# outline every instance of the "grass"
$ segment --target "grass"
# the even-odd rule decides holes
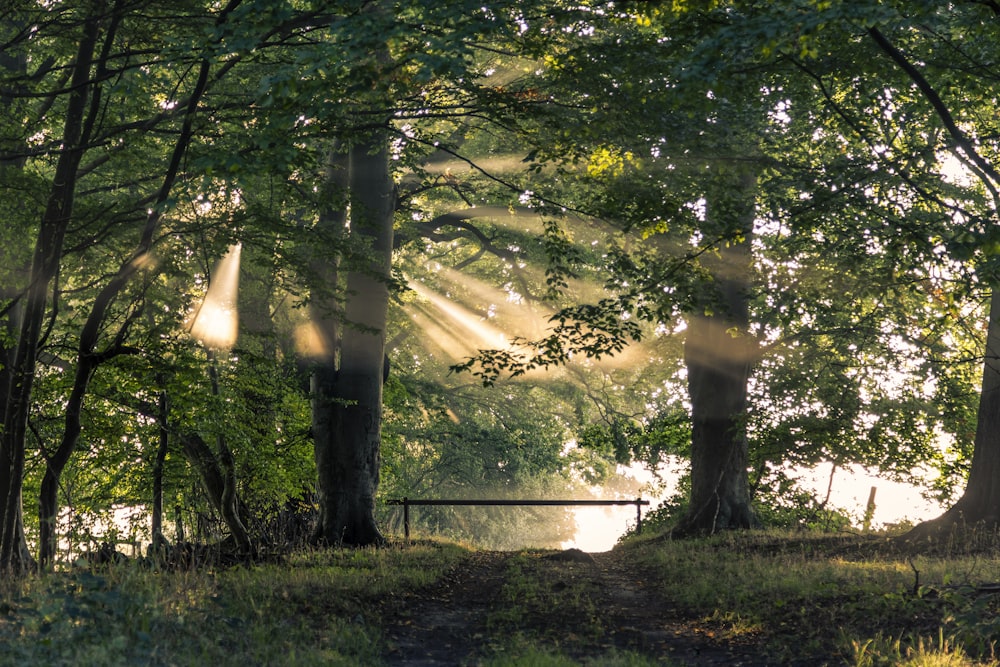
[[[470,557],[468,549],[447,543],[423,543],[405,548],[303,552],[289,556],[285,562],[215,571],[156,572],[127,564],[99,571],[72,570],[5,584],[0,592],[0,664],[116,665],[381,665],[387,648],[381,615],[385,600],[435,583],[449,569]],[[1000,639],[1000,595],[981,589],[980,584],[1000,582],[1000,560],[996,546],[964,550],[955,545],[931,555],[910,556],[883,539],[755,532],[688,541],[634,540],[621,547],[642,578],[698,632],[722,642],[757,647],[772,663],[816,657],[816,664],[944,666],[997,665],[994,642]],[[508,559],[497,606],[489,611],[478,665],[485,667],[591,665],[638,667],[663,663],[660,656],[621,652],[607,645],[610,629],[596,604],[593,578],[574,577],[572,568],[545,561],[535,552],[522,552]]]
[[[817,656],[838,656],[846,663],[862,666],[887,664],[946,665],[995,664],[994,643],[1000,636],[996,596],[979,594],[977,584],[1000,581],[1000,553],[994,548],[969,553],[956,549],[949,554],[913,555],[883,536],[869,538],[753,532],[721,535],[702,540],[675,542],[637,541],[632,547],[635,556],[652,574],[664,596],[675,601],[717,633],[735,640],[745,636],[760,637],[776,660]]]
[[[281,565],[265,565],[219,571],[154,572],[128,564],[94,572],[84,570],[53,574],[28,580],[19,586],[9,585],[0,603],[0,664],[93,665],[240,665],[340,665],[379,664],[381,647],[375,602],[389,593],[428,584],[467,552],[458,547],[442,544],[398,549],[310,552],[297,554]]]

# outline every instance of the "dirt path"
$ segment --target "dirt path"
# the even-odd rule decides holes
[[[778,663],[762,658],[761,647],[751,640],[737,643],[716,640],[713,628],[683,615],[645,583],[642,573],[617,552],[590,554],[561,552],[529,554],[504,552],[478,552],[465,559],[431,587],[387,603],[383,615],[383,628],[389,644],[384,659],[392,666],[421,667],[476,664],[477,660],[511,644],[511,637],[521,637],[576,658],[600,656],[615,650],[641,653],[669,665],[705,665],[760,666]]]

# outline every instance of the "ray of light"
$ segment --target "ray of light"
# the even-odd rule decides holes
[[[476,159],[474,164],[481,169],[491,173],[519,173],[524,171],[526,153],[507,153]],[[455,158],[446,158],[429,162],[423,167],[428,173],[445,174],[457,178],[461,178],[469,174],[478,175],[478,170],[474,170],[468,161]]]
[[[332,357],[332,350],[329,349],[319,328],[313,321],[309,320],[296,326],[293,333],[295,349],[303,358],[310,359],[328,359]]]
[[[409,287],[423,299],[439,311],[459,330],[464,333],[463,339],[470,345],[476,348],[493,349],[507,349],[509,345],[506,334],[500,329],[485,321],[482,317],[461,305],[416,281],[409,281]]]
[[[751,363],[759,358],[761,350],[755,338],[748,334],[738,335],[733,329],[732,323],[699,317],[700,327],[698,335],[687,335],[686,355],[695,362],[715,367],[721,371],[735,365]]]
[[[424,334],[422,340],[430,353],[450,359],[453,362],[475,354],[476,349],[467,338],[463,338],[456,327],[442,321],[440,317],[435,316],[426,309],[416,304],[407,304],[406,312],[414,323]]]
[[[502,329],[488,322],[486,318],[423,284],[416,281],[410,281],[409,287],[421,297],[423,304],[408,304],[404,309],[415,325],[424,332],[423,341],[429,352],[448,358],[454,362],[473,356],[480,350],[488,349],[513,350],[510,341],[522,332]],[[606,371],[635,368],[639,365],[649,363],[652,356],[647,346],[642,343],[633,343],[617,354],[604,356],[600,360],[575,358],[569,362],[600,368]],[[527,376],[536,378],[559,370],[538,368],[528,372]],[[483,294],[490,294],[491,290],[502,296],[502,291],[482,285]],[[526,321],[540,317],[537,311],[521,317]]]
[[[481,349],[496,349],[507,350],[511,348],[509,341],[517,337],[532,339],[544,336],[549,326],[549,312],[543,313],[528,305],[507,302],[508,293],[470,276],[442,267],[438,274],[457,289],[463,288],[484,301],[474,310],[416,281],[409,281],[410,288],[423,298],[430,308],[418,308],[411,305],[406,309],[412,320],[424,333],[427,342],[455,361],[473,356]],[[570,363],[579,363],[607,370],[634,368],[638,365],[649,363],[652,353],[646,343],[634,342],[616,354],[603,356],[599,359],[574,358]],[[497,313],[497,320],[504,323],[502,328],[489,322],[484,314],[492,310]],[[544,368],[531,373],[545,373]]]
[[[227,349],[235,343],[238,331],[237,298],[238,294],[241,245],[237,244],[230,247],[226,255],[218,262],[212,275],[208,290],[202,302],[197,308],[188,325],[189,333],[209,349]]]
[[[490,313],[490,320],[495,316],[497,321],[503,322],[504,331],[513,335],[530,338],[542,335],[546,324],[553,313],[551,309],[543,310],[523,297],[517,291],[517,286],[510,282],[510,289],[500,289],[481,280],[447,267],[442,267],[437,273],[439,278],[456,289],[466,291],[478,302],[476,309],[483,313]]]

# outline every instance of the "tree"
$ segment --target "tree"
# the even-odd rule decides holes
[[[345,286],[347,293],[344,315],[347,325],[324,336],[338,345],[327,347],[312,380],[313,404],[313,434],[316,444],[320,514],[314,540],[330,544],[368,545],[382,543],[383,538],[375,522],[375,497],[379,481],[382,407],[382,385],[384,381],[385,357],[384,345],[387,320],[393,229],[394,197],[385,134],[374,134],[372,139],[353,146],[349,153],[349,188],[351,207],[351,236],[367,244],[361,254],[367,260],[348,274]],[[334,215],[333,225],[341,220]]]
[[[567,98],[566,106],[584,105],[589,98],[607,100],[598,112],[585,107],[595,130],[570,135],[565,117],[552,118],[549,136],[557,138],[533,152],[537,159],[572,165],[565,153],[587,163],[585,177],[568,165],[558,169],[563,177],[590,181],[600,188],[596,196],[581,194],[574,207],[604,218],[626,233],[621,247],[612,246],[609,286],[615,291],[595,307],[569,306],[556,314],[554,334],[531,346],[538,355],[526,362],[508,354],[480,355],[478,362],[487,382],[504,366],[518,373],[529,367],[563,362],[568,351],[599,355],[620,351],[629,339],[637,339],[645,333],[622,316],[624,312],[656,325],[683,314],[687,321],[685,353],[692,424],[692,505],[678,532],[704,532],[755,525],[747,476],[748,454],[746,435],[747,382],[757,353],[749,331],[749,304],[752,276],[750,253],[756,209],[756,168],[735,166],[742,161],[750,165],[761,159],[745,140],[761,122],[754,111],[734,111],[741,103],[758,110],[752,85],[740,74],[727,74],[745,63],[699,63],[704,70],[719,66],[705,81],[683,73],[683,66],[651,51],[688,53],[687,46],[653,46],[663,33],[637,27],[633,16],[605,25],[607,46],[581,45],[554,56],[553,89]],[[649,124],[651,106],[678,131],[669,139],[652,139],[664,130]],[[661,80],[671,82],[669,101],[653,89]],[[573,277],[566,263],[551,269],[556,276]],[[628,112],[638,98],[644,102],[641,117]],[[701,240],[685,248],[684,233],[696,234]],[[647,81],[639,71],[663,73]],[[627,252],[625,244],[643,249]],[[657,167],[660,162],[669,164],[667,171]],[[699,205],[707,212],[693,213]]]
[[[97,368],[124,354],[146,352],[128,344],[146,318],[142,317],[156,253],[184,224],[172,219],[168,234],[161,233],[184,183],[189,188],[196,177],[208,177],[214,164],[182,173],[192,143],[211,143],[194,123],[226,107],[222,104],[202,105],[206,90],[222,81],[254,47],[294,28],[267,14],[253,25],[257,30],[233,30],[227,19],[240,8],[242,20],[256,15],[237,0],[206,14],[198,2],[178,6],[157,36],[147,29],[147,3],[69,2],[55,13],[29,5],[13,8],[11,49],[30,50],[38,69],[30,74],[15,67],[4,88],[14,100],[38,99],[42,102],[25,112],[37,146],[24,146],[15,159],[36,159],[43,173],[48,155],[56,156],[48,203],[38,230],[34,265],[24,293],[12,294],[8,310],[18,318],[17,353],[7,368],[11,376],[5,403],[5,429],[0,454],[10,459],[0,482],[7,503],[0,544],[3,568],[17,571],[26,567],[12,555],[23,541],[23,522],[18,518],[33,387],[38,380],[39,358],[72,372],[75,381],[67,390],[64,427],[51,450],[39,442],[47,466],[41,492],[41,559],[48,565],[55,554],[55,527],[60,479],[80,439],[84,406]],[[74,360],[60,358],[41,350],[42,340],[65,339],[64,328],[78,324],[72,313],[85,311]],[[71,273],[67,256],[86,257],[100,261]],[[63,117],[61,141],[51,136],[52,122]],[[80,181],[88,183],[79,207],[73,204]],[[312,14],[293,17],[309,29]],[[149,156],[163,152],[163,171]],[[162,128],[172,140],[160,141],[154,128]],[[136,221],[142,222],[137,238],[130,232]],[[71,72],[72,79],[62,79],[61,71]],[[69,303],[72,316],[61,317]],[[107,279],[102,285],[98,265]],[[43,333],[41,319],[49,318]],[[142,57],[134,52],[142,44]],[[161,267],[172,262],[158,259]]]
[[[952,323],[973,309],[957,305],[995,287],[995,224],[998,178],[992,114],[982,114],[995,97],[991,78],[982,74],[996,68],[995,37],[997,9],[992,3],[966,3],[946,6],[916,2],[874,7],[837,1],[805,12],[794,6],[774,5],[748,23],[742,37],[767,36],[755,48],[780,53],[812,83],[816,109],[826,116],[809,117],[817,146],[831,140],[841,146],[841,155],[833,161],[840,174],[859,174],[861,168],[880,175],[857,180],[870,183],[853,208],[863,214],[841,226],[840,234],[868,245],[867,255],[880,264],[890,258],[885,278],[876,282],[886,311],[903,305],[907,316],[886,318],[884,326],[895,333],[885,352],[902,359],[918,350],[925,355],[921,371],[945,388],[954,387],[952,371],[939,368],[956,354],[941,355],[944,336],[930,324],[913,325],[922,312],[939,314]],[[934,535],[962,525],[996,524],[994,403],[994,300],[991,295],[978,414],[970,472],[965,494],[940,518],[917,527],[907,539]],[[942,173],[945,156],[963,165],[971,177],[964,183]],[[939,393],[943,412],[960,411],[948,389]],[[957,420],[949,424],[961,447],[967,431]],[[797,25],[794,41],[776,27]],[[923,439],[916,427],[911,437]],[[801,103],[792,95],[791,107]]]
[[[749,456],[746,435],[748,381],[758,353],[758,343],[750,337],[749,318],[751,251],[755,214],[756,181],[754,174],[738,172],[734,175],[721,178],[719,187],[729,184],[728,193],[714,192],[708,200],[706,218],[718,225],[721,218],[724,233],[732,239],[720,249],[717,260],[703,262],[711,277],[711,291],[696,303],[701,309],[690,314],[685,342],[685,357],[691,406],[691,504],[689,512],[675,529],[675,533],[713,533],[720,529],[748,528],[757,525],[752,507],[748,476]]]
[[[946,133],[947,142],[993,199],[993,206],[982,212],[977,222],[986,223],[985,229],[973,226],[979,263],[977,277],[991,292],[977,424],[969,476],[964,495],[942,516],[917,527],[906,537],[913,540],[965,526],[996,526],[1000,521],[1000,433],[996,418],[1000,411],[1000,322],[1000,283],[997,279],[995,251],[993,243],[1000,178],[995,141],[986,138],[995,135],[991,115],[979,116],[969,106],[984,102],[989,105],[995,94],[988,77],[972,76],[968,86],[953,96],[951,87],[933,83],[930,77],[938,74],[929,66],[922,69],[904,49],[915,51],[929,42],[933,47],[949,49],[955,45],[947,35],[926,27],[911,33],[913,17],[901,13],[882,25],[871,25],[866,33],[888,60],[894,63],[916,89]],[[994,40],[1000,8],[989,4],[983,7],[972,6],[932,15],[945,21],[954,33],[960,30],[965,38]],[[987,72],[997,65],[996,53],[977,51],[966,52],[966,58]],[[956,76],[956,70],[945,66],[945,75]],[[968,251],[959,245],[959,256]],[[970,116],[976,119],[971,124],[964,120]]]
[[[11,377],[0,449],[0,493],[3,502],[0,538],[0,569],[7,571],[23,571],[32,565],[23,552],[23,521],[21,515],[21,493],[25,462],[25,439],[39,344],[43,334],[43,324],[51,283],[58,271],[65,237],[72,215],[79,165],[90,139],[93,117],[87,123],[91,86],[91,68],[94,63],[102,17],[95,9],[81,21],[79,45],[72,68],[71,87],[62,134],[62,148],[59,154],[46,207],[37,235],[27,287],[24,293],[17,347],[11,366]]]
[[[22,240],[26,235],[19,234],[13,204],[5,202],[2,212],[7,232],[3,240],[7,267],[0,296],[6,304],[2,312],[3,331],[0,349],[0,424],[6,424],[14,367],[17,351],[17,335],[20,330],[20,312],[17,306],[17,297],[23,286],[22,276],[27,274],[30,252]],[[13,539],[17,540],[15,561],[18,568],[30,568],[33,564],[24,536],[20,491],[13,479],[17,453],[4,446],[0,439],[0,502],[4,503],[4,522],[0,522],[0,530],[12,519],[16,523],[12,528]],[[22,129],[4,125],[2,143],[0,147],[0,182],[6,187],[26,188],[28,182],[23,173],[26,138]],[[25,76],[27,69],[27,56],[24,50],[13,45],[17,40],[15,34],[24,27],[18,21],[4,21],[4,40],[12,45],[0,51],[0,69],[4,80],[16,81]],[[23,105],[17,98],[17,88],[5,86],[0,98],[5,118],[14,119],[20,115]],[[6,518],[7,512],[12,510],[14,514],[10,519]]]
[[[142,312],[138,306],[123,320],[109,345],[103,350],[98,350],[99,334],[106,321],[110,307],[147,262],[162,218],[162,210],[171,194],[193,135],[194,119],[208,84],[212,63],[202,59],[197,78],[188,99],[180,130],[159,190],[141,233],[136,249],[97,296],[82,330],[75,367],[76,375],[66,411],[66,423],[60,444],[46,459],[46,473],[42,485],[40,504],[40,559],[44,565],[50,565],[55,555],[56,544],[55,527],[59,478],[75,448],[81,429],[80,413],[90,379],[98,366],[110,358],[128,352],[125,344],[132,321]],[[105,58],[110,51],[118,28],[124,17],[122,11],[112,12],[106,38]],[[221,25],[240,1],[234,0],[217,16],[216,25]],[[99,80],[105,76],[106,63],[100,63],[95,76]],[[53,249],[57,259],[61,251]],[[65,213],[68,222],[71,211]],[[93,94],[99,96],[99,88]]]
[[[564,362],[569,352],[607,355],[648,332],[636,320],[667,328],[672,321],[685,319],[690,341],[707,340],[699,313],[709,310],[729,335],[709,347],[716,353],[739,346],[741,324],[755,339],[743,356],[769,375],[751,379],[756,395],[747,397],[745,380],[731,385],[739,401],[698,403],[701,368],[690,367],[692,415],[731,411],[729,433],[770,440],[812,411],[812,425],[848,436],[805,449],[805,458],[792,451],[793,442],[752,454],[758,484],[767,468],[786,460],[862,460],[897,469],[934,456],[934,443],[925,434],[943,426],[920,379],[945,376],[936,364],[915,364],[914,350],[928,343],[940,357],[943,329],[922,313],[948,314],[933,304],[934,271],[947,270],[932,242],[935,234],[948,235],[941,214],[951,193],[930,170],[940,164],[933,148],[918,143],[924,125],[897,143],[899,119],[914,111],[902,86],[873,96],[880,114],[857,107],[844,114],[841,98],[871,102],[873,95],[854,90],[850,73],[866,67],[856,38],[838,33],[840,44],[818,32],[840,21],[870,21],[883,10],[840,4],[825,17],[792,4],[772,3],[765,12],[753,2],[651,8],[618,22],[590,19],[585,33],[596,36],[551,54],[551,94],[568,109],[581,108],[588,122],[566,122],[572,111],[550,117],[544,133],[532,137],[540,191],[547,168],[563,180],[592,184],[584,196],[566,187],[546,196],[614,222],[628,233],[607,253],[608,297],[594,304],[564,308],[553,317],[552,335],[523,345],[537,355],[528,361],[503,351],[479,354],[480,372],[491,382],[500,372]],[[733,262],[745,287],[755,273],[757,286],[744,304],[712,297],[713,254],[730,254],[735,239],[754,236],[753,259]],[[712,188],[710,175],[729,162],[756,172],[755,205],[727,229],[710,218],[741,187]],[[834,386],[809,393],[815,379],[800,373],[795,384],[775,384],[784,394],[771,393],[768,381],[803,349],[831,361],[831,352],[848,364],[817,376]],[[895,382],[877,367],[900,361],[912,380]],[[704,456],[713,480],[723,480],[725,456]],[[824,400],[799,409],[790,400],[797,391]],[[798,291],[828,271],[835,283]],[[551,270],[572,277],[564,262]],[[746,308],[750,317],[725,321]],[[745,377],[738,364],[727,376]],[[887,309],[887,292],[900,301]],[[712,362],[725,369],[725,355]],[[764,405],[771,421],[759,419]],[[608,35],[600,49],[593,42]],[[713,530],[710,520],[698,530]]]

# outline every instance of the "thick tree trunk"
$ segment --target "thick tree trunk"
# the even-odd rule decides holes
[[[300,350],[310,361],[311,428],[314,444],[314,457],[317,468],[317,499],[320,510],[320,518],[309,541],[316,543],[328,541],[325,535],[328,527],[324,508],[333,506],[332,494],[336,493],[336,472],[333,459],[335,428],[333,423],[341,329],[340,324],[342,314],[339,302],[341,247],[346,238],[347,198],[350,185],[350,159],[348,153],[340,152],[335,145],[328,154],[325,178],[326,184],[325,205],[319,216],[319,231],[324,241],[316,247],[323,248],[322,256],[316,252],[315,246],[307,259],[312,287],[310,291],[310,316],[312,332],[308,349]],[[328,529],[333,530],[332,521]]]
[[[995,286],[990,299],[987,339],[984,355],[983,374],[974,446],[969,477],[963,496],[940,517],[919,524],[904,536],[905,540],[912,541],[949,535],[954,531],[984,528],[994,529],[1000,525],[1000,286]]]
[[[345,315],[348,324],[341,331],[339,372],[331,373],[329,367],[319,368],[314,375],[314,420],[320,513],[315,539],[328,544],[371,545],[385,542],[375,522],[375,497],[379,481],[384,350],[389,295],[388,286],[393,236],[394,192],[385,137],[380,135],[352,147],[350,154],[351,236],[366,242],[367,260],[348,275]]]
[[[753,527],[756,523],[751,504],[748,475],[748,446],[745,430],[748,380],[758,347],[750,337],[748,304],[751,280],[751,244],[755,210],[755,176],[745,174],[733,179],[722,179],[731,187],[708,204],[709,223],[724,238],[717,257],[702,261],[711,278],[699,311],[689,319],[685,348],[692,422],[691,487],[690,508],[673,532],[676,536],[713,533],[719,530]]]

